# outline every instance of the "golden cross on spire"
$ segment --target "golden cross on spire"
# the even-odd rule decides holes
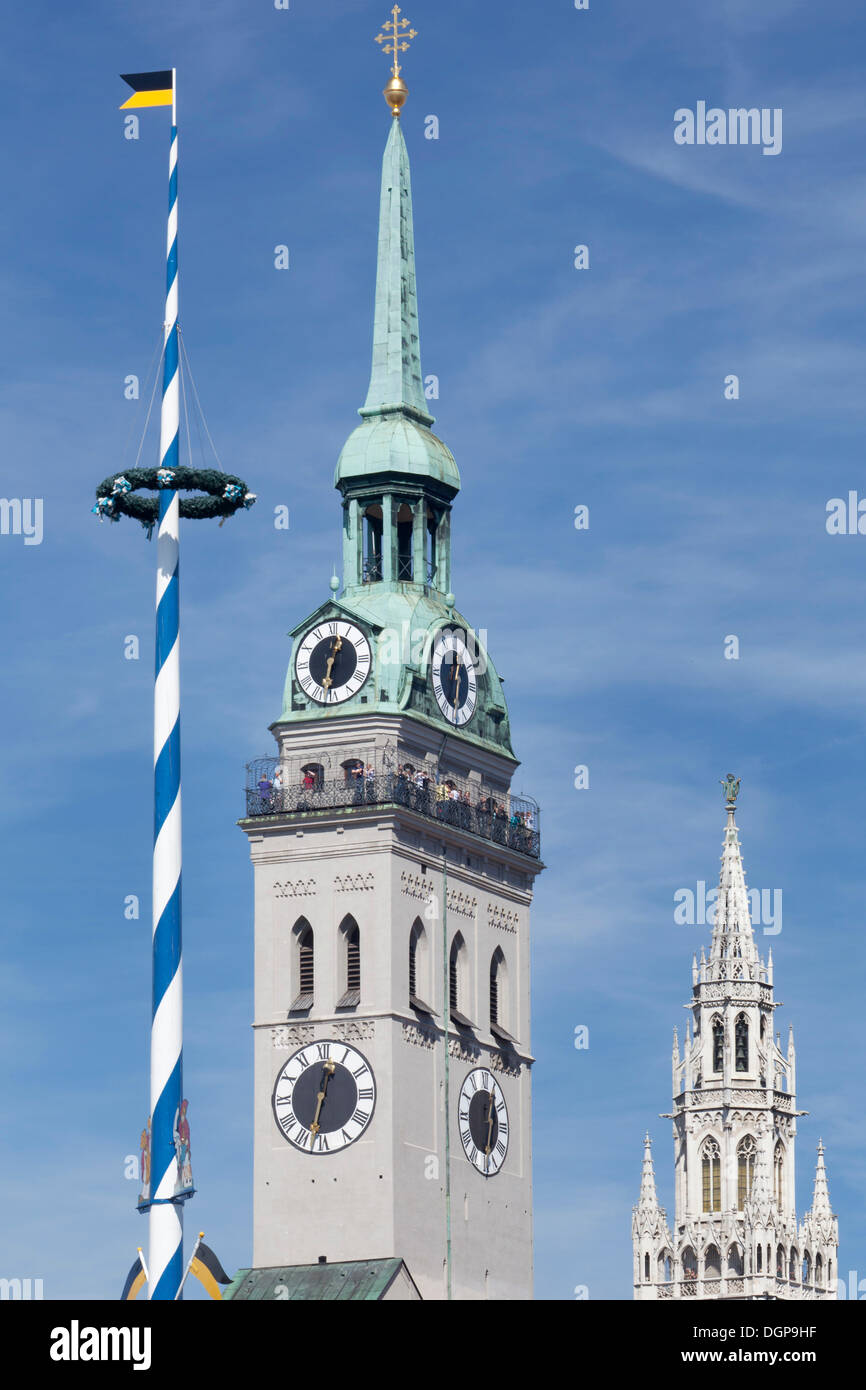
[[[400,76],[401,69],[398,59],[398,54],[407,50],[410,46],[409,40],[415,39],[417,31],[410,27],[407,19],[398,17],[401,13],[400,7],[395,4],[392,9],[390,22],[386,22],[381,33],[374,40],[382,46],[383,53],[392,55],[392,77],[384,90],[384,95],[395,117],[399,116],[399,111],[408,94],[408,89]]]

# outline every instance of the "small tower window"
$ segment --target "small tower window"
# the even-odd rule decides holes
[[[429,977],[426,952],[427,948],[427,941],[425,929],[420,919],[416,918],[409,935],[409,956],[408,963],[409,1003],[415,1009],[427,1015],[433,1015],[434,1011],[423,997],[427,992]]]
[[[499,1023],[499,985],[498,981],[499,963],[498,955],[494,954],[491,960],[490,969],[490,1024],[495,1025]]]
[[[397,514],[397,580],[411,581],[413,577],[413,515],[411,507],[404,503],[400,507]]]
[[[383,519],[381,505],[370,505],[364,513],[364,537],[363,580],[367,583],[382,580],[382,551]]]
[[[437,568],[436,559],[436,551],[438,518],[432,508],[428,508],[426,520],[425,549],[425,582],[429,584],[434,582]]]
[[[747,1072],[749,1068],[749,1025],[745,1014],[741,1013],[737,1017],[735,1025],[735,1072]]]
[[[784,1150],[781,1143],[777,1143],[774,1155],[774,1195],[781,1214],[784,1204]]]
[[[409,953],[409,994],[410,1000],[417,996],[417,961],[418,937],[415,927],[410,934]]]
[[[712,1030],[713,1073],[721,1073],[723,1069],[724,1043],[724,1028],[721,1019],[717,1017],[713,1019]]]
[[[717,1141],[711,1139],[706,1142],[702,1151],[702,1184],[703,1212],[721,1211],[720,1151]]]
[[[644,1260],[644,1281],[650,1281],[650,1257],[648,1253],[645,1253]]]
[[[449,959],[449,1006],[450,1018],[461,1027],[473,1027],[472,1023],[461,1010],[461,1003],[468,1001],[468,992],[466,979],[467,955],[466,947],[462,934],[458,932],[453,939]]]
[[[290,1011],[310,1009],[314,1001],[314,935],[310,924],[302,918],[293,929],[296,957],[295,969],[296,973],[297,993]]]
[[[359,926],[352,916],[347,916],[339,928],[344,954],[344,972],[345,988],[337,1003],[336,1008],[354,1008],[359,1004],[361,995],[361,963]]]
[[[753,1138],[747,1135],[740,1143],[737,1149],[738,1171],[738,1209],[742,1210],[746,1201],[750,1199],[754,1176],[757,1153],[755,1142]]]

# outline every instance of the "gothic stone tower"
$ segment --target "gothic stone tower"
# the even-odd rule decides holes
[[[250,765],[245,820],[255,877],[255,1142],[253,1275],[280,1267],[283,1285],[302,1267],[399,1260],[424,1299],[496,1299],[528,1299],[532,1290],[529,915],[534,878],[540,869],[537,805],[509,790],[516,766],[502,686],[484,642],[456,609],[451,580],[451,508],[461,483],[453,455],[431,429],[420,364],[409,162],[399,119],[393,119],[383,161],[371,381],[361,420],[341,452],[334,481],[342,497],[343,589],[334,578],[328,600],[295,626],[282,713],[272,728],[279,754]]]
[[[784,1052],[773,1028],[774,1001],[772,951],[766,963],[759,956],[753,936],[735,815],[738,781],[726,779],[727,813],[716,916],[709,959],[693,960],[691,1014],[681,1056],[675,1029],[673,1055],[673,1114],[676,1206],[673,1232],[657,1199],[649,1135],[645,1141],[640,1197],[633,1216],[634,1298],[767,1299],[825,1299],[835,1297],[838,1227],[829,1202],[823,1147],[819,1144],[812,1207],[798,1226],[795,1209],[795,1140],[797,1111],[793,1029]]]

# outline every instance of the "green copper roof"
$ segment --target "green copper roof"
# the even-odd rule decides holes
[[[369,388],[362,415],[388,408],[408,407],[418,412],[426,423],[432,423],[426,404],[421,373],[411,190],[408,154],[399,119],[393,119],[383,158],[372,370]]]
[[[412,418],[398,412],[366,419],[349,437],[339,457],[335,479],[335,487],[351,478],[359,479],[392,473],[432,478],[454,493],[460,489],[460,475],[454,458],[447,446],[430,430]]]
[[[278,1301],[352,1300],[361,1301],[380,1301],[399,1273],[403,1262],[399,1257],[374,1260],[240,1270],[223,1294],[223,1300]]]
[[[460,488],[459,472],[451,452],[428,428],[434,421],[427,408],[421,372],[411,189],[408,153],[398,118],[393,121],[383,157],[372,366],[367,398],[360,412],[364,422],[352,433],[341,453],[335,475],[335,486],[384,474],[432,478],[454,494]]]

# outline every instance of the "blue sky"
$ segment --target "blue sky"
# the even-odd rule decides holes
[[[660,1199],[671,1208],[670,1041],[689,995],[691,954],[711,933],[673,922],[676,889],[716,881],[724,817],[719,778],[730,769],[743,778],[739,820],[749,886],[783,891],[783,931],[772,937],[781,1030],[796,1026],[800,1107],[798,1211],[809,1205],[815,1146],[822,1135],[841,1235],[839,1268],[866,1276],[862,1023],[866,689],[865,537],[827,535],[824,507],[864,481],[863,225],[863,18],[855,4],[733,0],[712,7],[540,4],[416,0],[403,8],[420,34],[404,65],[411,95],[402,121],[412,161],[423,371],[440,376],[437,429],[457,457],[464,484],[454,512],[454,586],[459,608],[482,629],[506,683],[522,788],[540,800],[545,863],[534,907],[536,1293],[547,1299],[631,1297],[630,1209],[637,1196],[644,1129],[653,1134]],[[237,827],[246,759],[270,751],[295,622],[325,599],[341,536],[332,467],[367,392],[380,164],[390,118],[380,95],[387,67],[373,42],[389,5],[293,0],[287,12],[239,0],[130,7],[86,2],[69,9],[18,8],[0,58],[6,215],[0,233],[2,494],[45,499],[42,545],[2,535],[3,629],[0,1275],[44,1278],[45,1296],[115,1297],[145,1228],[122,1170],[147,1112],[154,550],[134,523],[100,526],[89,512],[97,482],[133,460],[137,407],[123,399],[124,376],[145,375],[162,326],[167,117],[145,112],[139,142],[123,140],[119,72],[175,65],[180,73],[180,320],[222,466],[248,480],[260,503],[225,526],[186,526],[182,562],[185,1064],[198,1195],[189,1217],[233,1270],[251,1258],[252,898],[246,843]],[[783,151],[674,144],[674,110],[697,104],[783,109]],[[142,896],[141,921],[123,919],[128,893]],[[141,638],[141,661],[123,660],[125,635]],[[273,246],[290,246],[291,270],[275,271]],[[573,269],[575,244],[590,246],[590,269]],[[590,766],[590,789],[573,789],[575,764]],[[272,527],[277,504],[291,508],[289,532]],[[724,660],[726,635],[740,637],[740,660]],[[739,375],[740,399],[723,399],[727,374]],[[572,1047],[577,1024],[590,1027],[589,1050]],[[579,503],[590,506],[589,531],[572,526]],[[424,139],[426,115],[439,116],[440,139]]]

